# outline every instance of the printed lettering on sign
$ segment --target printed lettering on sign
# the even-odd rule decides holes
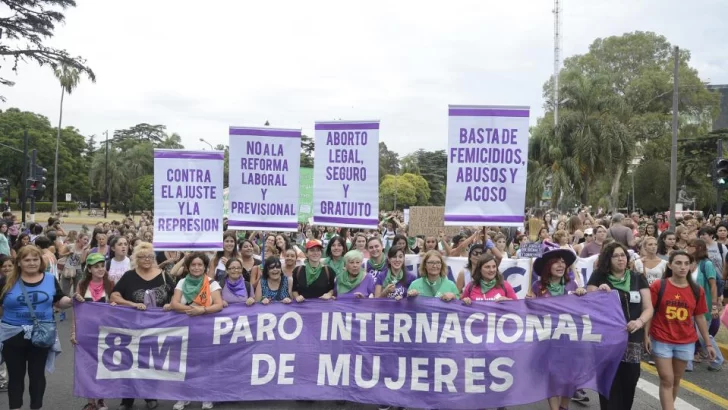
[[[189,327],[153,328],[132,330],[128,329],[102,326],[99,331],[97,356],[98,360],[96,379],[137,379],[171,381],[184,381],[186,374],[187,352]]]

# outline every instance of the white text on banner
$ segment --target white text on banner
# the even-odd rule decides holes
[[[314,165],[314,204],[313,223],[317,225],[363,228],[376,228],[378,224],[379,184],[378,172],[379,168],[379,121],[359,121],[355,122],[339,121],[337,122],[316,122],[315,127],[315,145],[317,149]]]
[[[298,210],[301,140],[301,131],[292,129],[229,127],[229,216],[228,225],[237,229],[250,230],[296,231],[298,226]]]
[[[154,240],[153,246],[157,250],[221,250],[223,246],[222,238],[223,230],[222,216],[223,208],[223,184],[224,152],[218,151],[157,150],[154,153]]]
[[[495,106],[451,106],[449,109],[447,165],[447,186],[444,222],[447,226],[475,225],[522,226],[525,202],[529,128],[529,107]]]

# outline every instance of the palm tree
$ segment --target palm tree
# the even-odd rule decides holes
[[[58,166],[59,148],[61,132],[64,96],[67,92],[70,95],[74,88],[77,86],[80,79],[78,69],[62,64],[60,67],[55,69],[54,72],[56,77],[60,82],[62,91],[60,103],[59,125],[58,126],[55,151],[54,170],[53,196],[52,203],[52,211],[53,213],[57,212],[58,182]]]

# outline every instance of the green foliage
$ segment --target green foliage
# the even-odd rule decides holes
[[[301,140],[301,147],[300,166],[307,168],[313,168],[313,156],[315,149],[315,144],[313,139],[305,135],[302,135]]]
[[[64,210],[69,213],[77,211],[78,207],[78,203],[74,202],[63,202],[59,201],[57,204],[59,210]],[[35,209],[36,213],[43,212],[51,212],[52,208],[52,202],[35,201]],[[26,203],[26,209],[29,213],[30,207],[30,203],[29,199]]]
[[[379,144],[379,182],[381,183],[386,175],[397,175],[399,172],[399,155],[392,151],[388,150],[387,146],[384,142],[380,141]]]
[[[401,169],[403,173],[409,173],[422,176],[428,184],[430,192],[429,202],[423,205],[443,206],[445,203],[445,189],[447,169],[447,158],[445,150],[431,151],[426,151],[422,149],[403,157],[400,163]]]
[[[670,166],[669,162],[659,159],[653,159],[642,162],[635,172],[634,178],[636,203],[637,207],[648,213],[658,212],[663,212],[669,209],[670,203]]]

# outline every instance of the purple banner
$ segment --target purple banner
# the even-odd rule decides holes
[[[434,298],[307,301],[300,304],[231,305],[218,314],[193,317],[159,309],[144,311],[87,302],[76,305],[75,395],[79,397],[128,397],[218,402],[269,400],[274,390],[276,400],[345,400],[353,402],[424,408],[471,409],[528,404],[557,395],[571,397],[577,388],[589,388],[607,395],[627,343],[626,323],[615,293],[598,292],[579,297],[573,295],[513,302],[482,302],[467,306],[459,302],[446,303]]]

